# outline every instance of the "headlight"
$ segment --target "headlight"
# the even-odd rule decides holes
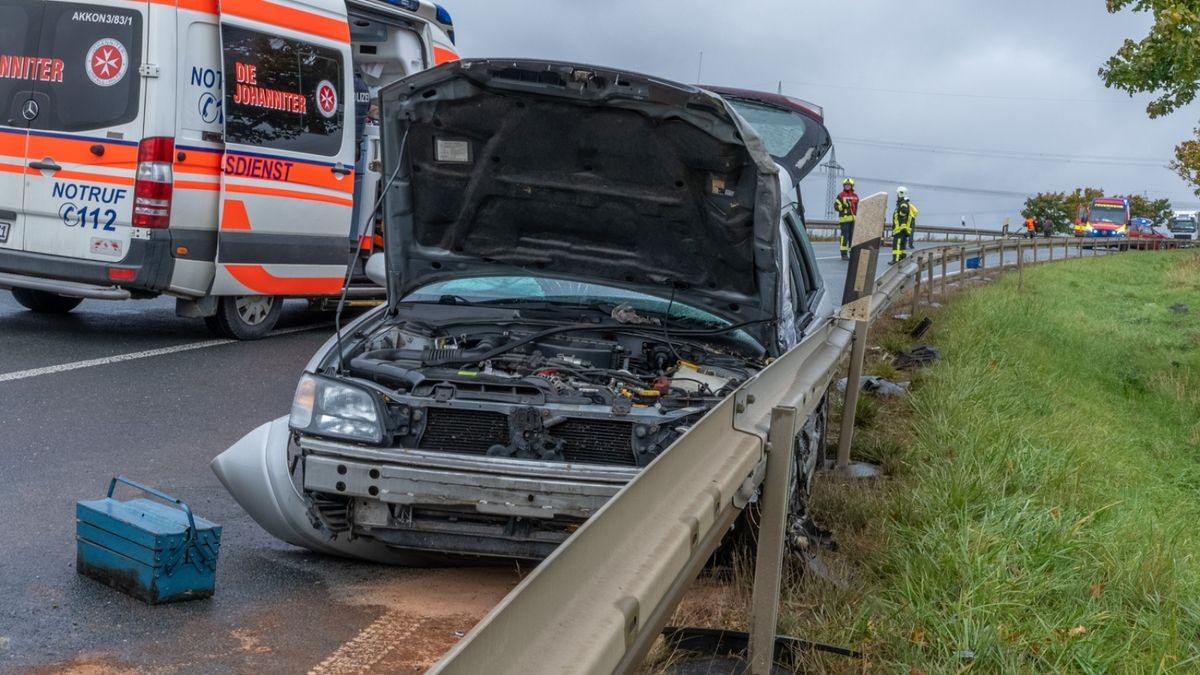
[[[334,380],[306,374],[302,378],[297,387],[292,407],[289,425],[293,430],[378,444],[384,439],[377,397],[366,390]]]

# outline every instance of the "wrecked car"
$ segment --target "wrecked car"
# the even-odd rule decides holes
[[[385,253],[372,256],[366,271],[388,290],[388,303],[363,315],[328,341],[309,362],[297,388],[291,413],[255,430],[212,461],[217,476],[248,513],[275,537],[315,551],[398,564],[419,563],[427,554],[539,559],[549,553],[706,412],[833,314],[804,227],[797,182],[819,162],[831,145],[819,108],[784,96],[724,88],[699,88],[614,69],[536,61],[463,60],[415,75],[383,90]],[[797,468],[810,480],[817,452]]]

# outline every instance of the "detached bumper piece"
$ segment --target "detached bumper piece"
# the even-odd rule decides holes
[[[192,514],[188,506],[180,500],[122,477],[112,478],[106,499],[77,502],[77,571],[83,575],[122,591],[149,604],[158,604],[213,596],[215,588],[215,575],[222,527]],[[115,500],[111,497],[118,481],[172,504],[168,506],[148,499]]]

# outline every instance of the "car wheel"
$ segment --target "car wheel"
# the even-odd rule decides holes
[[[69,312],[80,304],[83,300],[82,298],[70,297],[44,291],[21,288],[13,288],[11,292],[18,303],[30,310],[38,313],[55,314],[63,314]]]
[[[219,298],[216,314],[205,318],[205,322],[212,331],[221,336],[241,340],[254,340],[263,338],[273,329],[282,311],[283,298],[278,296],[252,295],[248,296],[227,296]]]

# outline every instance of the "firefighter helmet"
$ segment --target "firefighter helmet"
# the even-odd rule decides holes
[[[853,188],[855,184],[854,179],[848,177],[843,180],[843,186],[847,186]]]
[[[908,190],[905,186],[899,186],[896,191],[897,197],[902,199],[907,198],[907,194]]]

